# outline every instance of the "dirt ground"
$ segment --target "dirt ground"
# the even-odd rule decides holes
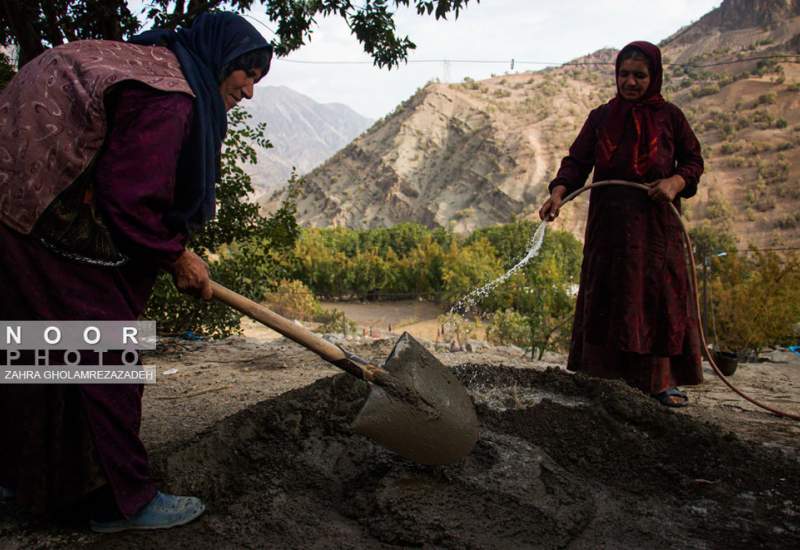
[[[666,409],[623,384],[570,375],[563,370],[564,357],[549,354],[544,361],[531,361],[519,348],[472,345],[472,352],[449,352],[446,345],[427,342],[441,362],[453,368],[475,401],[481,425],[480,441],[469,458],[444,468],[415,465],[353,433],[348,425],[367,393],[365,386],[270,331],[247,322],[244,335],[215,342],[166,341],[145,361],[158,367],[158,383],[145,389],[142,437],[150,452],[155,476],[166,491],[202,496],[209,511],[194,524],[168,531],[97,536],[81,526],[38,526],[9,506],[0,507],[0,548],[385,548],[400,547],[449,548],[800,548],[800,423],[768,415],[729,392],[708,370],[705,384],[688,390],[692,406],[678,410]],[[740,367],[731,380],[745,391],[789,412],[800,413],[800,357],[786,351],[775,351]],[[398,334],[381,334],[381,338],[359,337],[339,340],[357,354],[376,360],[387,357]],[[431,321],[431,312],[419,316],[400,308],[391,321],[395,331]]]

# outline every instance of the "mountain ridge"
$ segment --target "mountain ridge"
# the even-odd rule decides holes
[[[321,163],[360,134],[372,124],[372,120],[361,115],[348,106],[340,103],[320,103],[286,86],[259,86],[253,99],[244,103],[244,108],[252,117],[251,124],[266,123],[266,136],[274,146],[270,149],[257,151],[258,164],[243,167],[253,179],[258,194],[269,193],[285,184],[294,168],[301,174],[305,174]]]
[[[429,83],[306,177],[307,184],[298,197],[298,219],[304,224],[320,226],[341,225],[357,228],[379,227],[409,220],[462,232],[519,218],[532,218],[547,195],[546,187],[590,110],[614,97],[613,61],[617,51],[606,47],[563,66],[534,72],[507,74],[480,81],[466,80],[457,84]],[[684,110],[703,145],[707,166],[697,197],[685,203],[690,223],[726,224],[748,244],[800,243],[799,191],[793,183],[800,170],[800,160],[795,150],[800,144],[800,74],[797,65],[770,58],[777,53],[800,53],[800,12],[797,1],[756,0],[755,9],[747,11],[742,0],[726,0],[717,8],[662,42],[666,69],[664,95]],[[556,222],[582,239],[585,223],[586,195],[582,195]]]

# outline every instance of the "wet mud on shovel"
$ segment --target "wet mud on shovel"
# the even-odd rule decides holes
[[[351,427],[354,431],[409,459],[422,464],[448,464],[468,456],[478,439],[478,420],[472,401],[461,382],[428,351],[407,332],[402,335],[381,368],[327,341],[289,320],[221,285],[212,281],[213,296],[217,300],[258,321],[317,354],[322,358],[352,375],[370,383],[370,394]]]

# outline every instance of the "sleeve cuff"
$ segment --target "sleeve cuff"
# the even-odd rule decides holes
[[[685,184],[684,188],[677,194],[681,198],[685,198],[687,199],[693,197],[697,192],[698,183],[697,178],[688,175],[678,170],[675,175],[679,175],[684,178]]]

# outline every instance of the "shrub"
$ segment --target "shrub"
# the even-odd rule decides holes
[[[313,293],[302,281],[281,279],[277,284],[274,290],[265,293],[264,300],[273,311],[288,318],[302,320],[312,320],[319,316],[321,309],[320,305]]]
[[[492,316],[486,330],[486,337],[489,342],[496,345],[504,345],[511,344],[526,348],[529,342],[529,330],[527,320],[523,315],[510,308],[500,311],[496,311]]]
[[[756,106],[767,105],[771,105],[775,103],[777,96],[773,91],[769,93],[765,94],[759,96],[755,103]]]
[[[773,117],[770,113],[763,109],[758,109],[751,114],[750,117],[751,122],[758,127],[764,129],[771,127],[774,121]]]
[[[763,59],[758,61],[757,66],[751,71],[751,75],[756,76],[762,76],[769,73],[777,73],[782,72],[782,68],[779,64],[775,59]]]
[[[775,199],[773,195],[765,193],[756,199],[754,207],[760,212],[765,212],[771,210],[775,208]]]
[[[788,176],[790,165],[783,155],[781,155],[773,162],[759,160],[757,163],[757,177],[767,183],[785,181]]]
[[[459,346],[463,346],[475,333],[477,329],[477,323],[457,313],[450,312],[439,316],[437,320],[443,329],[443,338],[446,342],[455,340]]]
[[[335,308],[329,310],[321,310],[315,320],[321,323],[317,330],[318,332],[327,333],[335,333],[347,335],[356,333],[358,329],[358,325],[347,317],[343,311]]]
[[[741,142],[733,143],[729,142],[725,142],[720,145],[719,152],[724,155],[729,155],[737,152],[741,150],[742,146]]]
[[[469,77],[464,77],[463,84],[462,82],[462,87],[469,90],[479,90],[480,86],[478,82],[477,82],[473,79]]]
[[[721,259],[716,268],[716,276],[712,279],[711,290],[718,333],[722,348],[740,353],[747,351],[758,353],[764,347],[790,343],[796,340],[793,329],[800,315],[800,262],[796,254],[779,255],[772,251],[762,252],[752,250],[746,255],[733,254]]]
[[[705,205],[706,215],[707,218],[712,221],[723,222],[727,222],[730,220],[731,216],[730,208],[727,202],[723,198],[716,196],[709,198]]]
[[[692,86],[691,92],[691,96],[695,98],[703,97],[715,94],[720,91],[720,87],[719,83],[715,82],[707,83],[700,85]]]
[[[725,160],[725,165],[730,168],[739,168],[745,165],[746,161],[745,157],[737,156],[731,156]]]
[[[775,222],[775,226],[780,229],[794,229],[800,227],[800,212],[794,212],[796,213],[789,214],[779,219]]]

